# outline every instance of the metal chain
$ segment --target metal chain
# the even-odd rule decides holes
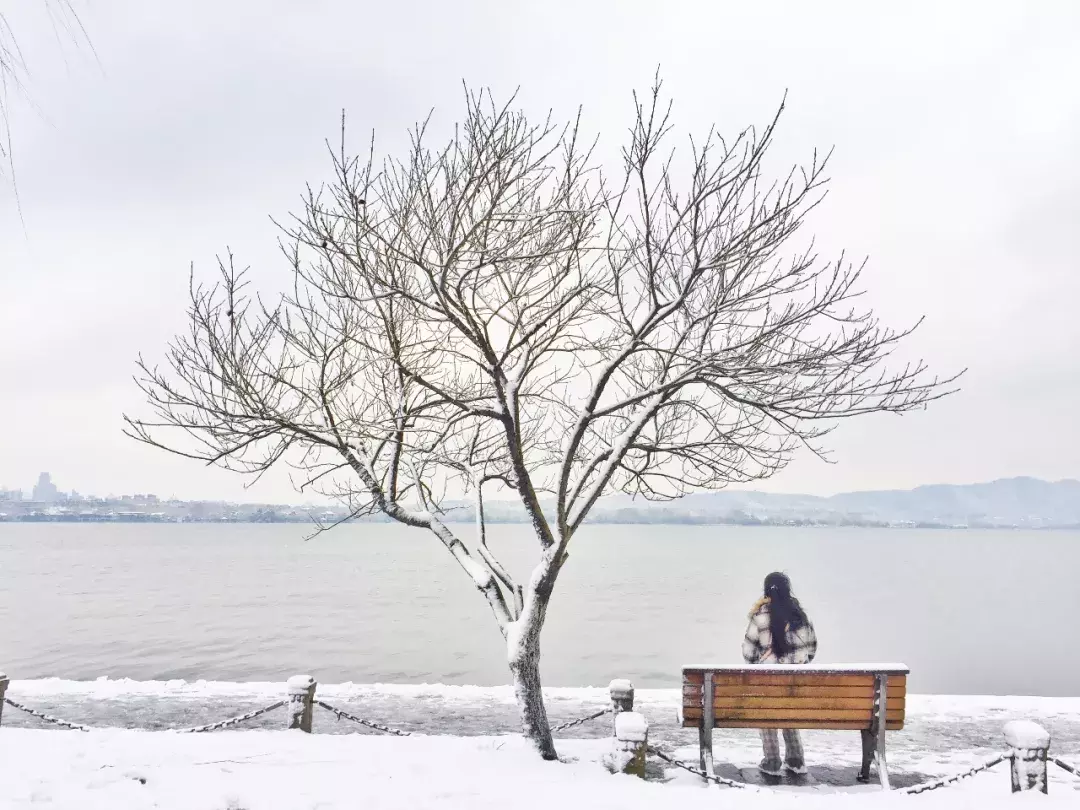
[[[222,721],[200,726],[180,729],[175,729],[176,733],[197,733],[208,732],[218,730],[247,721],[264,714],[282,707],[286,705],[287,701],[282,700],[263,708],[258,709],[243,715]]]
[[[1052,762],[1061,768],[1075,776],[1080,777],[1080,769],[1067,763],[1057,757],[1051,759]]]
[[[585,723],[592,720],[597,719],[607,714],[612,713],[613,709],[609,707],[587,716],[558,725],[550,728],[551,733],[563,731]]]
[[[5,697],[4,703],[33,716],[49,723],[75,730],[87,732],[91,731],[90,727],[80,724],[64,720],[48,714],[43,713]]]
[[[1003,761],[1011,758],[1011,754],[1000,754],[990,760],[963,773],[941,779],[934,782],[915,786],[900,792],[905,794],[914,795],[955,784],[964,779],[972,777],[997,765]],[[706,771],[670,757],[655,747],[649,746],[648,751],[662,760],[670,764],[685,770],[707,780],[724,786],[744,789],[751,786],[744,783],[731,780],[715,775],[709,775]],[[1077,770],[1060,761],[1055,759],[1055,763],[1076,774]]]
[[[365,720],[342,710],[336,708],[320,700],[314,700],[315,704],[324,709],[336,715],[339,721],[344,718],[381,732],[392,734],[398,736],[411,736],[411,732],[401,731],[371,721]]]
[[[1012,758],[1011,752],[998,755],[982,764],[974,767],[962,773],[940,779],[933,782],[917,785],[906,789],[900,792],[909,795],[914,795],[953,785],[964,779],[969,778],[994,767],[1004,761]]]
[[[720,785],[730,787],[744,789],[751,787],[745,783],[739,782],[715,775],[710,775],[705,771],[668,756],[653,746],[649,746],[648,751],[667,763],[683,769],[689,772]]]

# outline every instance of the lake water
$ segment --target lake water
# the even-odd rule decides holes
[[[312,672],[322,683],[429,683],[495,685],[507,682],[504,647],[486,604],[434,537],[416,530],[385,524],[346,525],[306,542],[302,525],[158,525],[0,524],[0,668],[16,679],[68,678],[194,679],[279,682],[295,672]],[[640,687],[676,687],[682,663],[740,664],[739,648],[748,610],[766,572],[786,569],[818,629],[820,662],[902,661],[911,666],[910,693],[1080,696],[1080,654],[1076,623],[1080,613],[1080,533],[1057,532],[860,530],[625,525],[585,527],[575,541],[555,594],[543,640],[543,674],[546,686],[605,685],[612,677],[629,677]],[[492,528],[492,546],[514,572],[525,575],[536,548],[525,525],[498,525]]]

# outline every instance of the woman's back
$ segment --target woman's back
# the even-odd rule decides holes
[[[770,609],[770,602],[767,598],[759,601],[750,614],[750,622],[743,644],[743,657],[746,662],[752,664],[778,663],[783,664],[804,664],[811,663],[816,655],[817,645],[816,633],[812,624],[807,617],[803,621],[785,622],[784,638],[779,646],[773,643],[772,616]]]

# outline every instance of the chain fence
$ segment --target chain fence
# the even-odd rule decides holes
[[[1080,778],[1080,768],[1071,765],[1058,758],[1054,757],[1049,760],[1064,770],[1077,777]]]
[[[67,728],[87,732],[92,731],[91,727],[81,724],[69,721],[44,713],[40,712],[6,697],[4,697],[4,703],[18,710],[49,723],[61,726]]]
[[[286,701],[282,700],[267,706],[230,719],[204,725],[173,730],[177,733],[200,733],[220,730],[255,718],[286,705]],[[44,713],[5,697],[4,703],[16,709],[45,722],[74,730],[86,732],[93,731],[92,727]]]
[[[916,795],[945,787],[949,787],[990,769],[1011,758],[1011,753],[1002,753],[964,772],[905,789],[897,792],[907,795]],[[704,770],[674,758],[653,746],[649,746],[648,751],[666,763],[682,769],[713,783],[727,787],[755,790],[761,792],[762,788],[715,775],[710,775]],[[1055,758],[1055,763],[1074,774],[1080,776],[1077,769]]]
[[[287,701],[281,700],[270,705],[236,717],[221,721],[209,724],[187,728],[177,729],[175,733],[199,733],[215,731],[245,722],[282,707],[286,705]]]
[[[398,736],[411,736],[412,732],[395,729],[385,725],[359,717],[316,698],[314,704],[335,715],[338,720],[345,719],[374,730]],[[613,709],[609,707],[583,717],[553,727],[549,730],[553,733],[567,730],[612,713]]]
[[[285,706],[288,701],[280,700],[269,705],[229,719],[203,725],[173,730],[177,733],[204,733],[220,730],[246,722]],[[321,700],[314,700],[315,704],[335,715],[338,720],[346,719],[374,730],[398,736],[411,736],[411,732],[395,729],[376,722],[364,719],[329,704]],[[5,697],[3,702],[18,710],[49,723],[67,728],[86,732],[91,731],[91,727],[60,718],[44,713]],[[561,732],[612,713],[613,709],[609,707],[583,717],[552,727],[551,733]]]
[[[314,704],[336,715],[337,720],[346,719],[361,725],[381,732],[403,737],[412,735],[411,732],[396,729],[371,721],[360,718],[345,711],[332,706],[321,700],[316,699]]]
[[[1002,753],[964,772],[939,779],[934,781],[913,786],[900,792],[909,795],[915,795],[945,787],[949,787],[994,767],[1006,760],[1011,760],[1012,753]]]
[[[742,782],[728,779],[718,776],[714,774],[710,775],[706,771],[670,757],[654,746],[649,746],[648,751],[662,760],[668,763],[716,784],[732,788],[760,790],[760,789]]]
[[[613,712],[613,708],[609,707],[586,716],[550,728],[551,733],[561,732],[599,718]]]

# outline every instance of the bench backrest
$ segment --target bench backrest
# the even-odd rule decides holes
[[[745,667],[684,667],[683,672],[683,690],[682,711],[684,727],[699,727],[703,721],[705,695],[711,691],[714,728],[869,729],[874,721],[878,675],[886,682],[886,730],[903,729],[905,715],[907,666],[898,664],[835,667],[785,665]]]

